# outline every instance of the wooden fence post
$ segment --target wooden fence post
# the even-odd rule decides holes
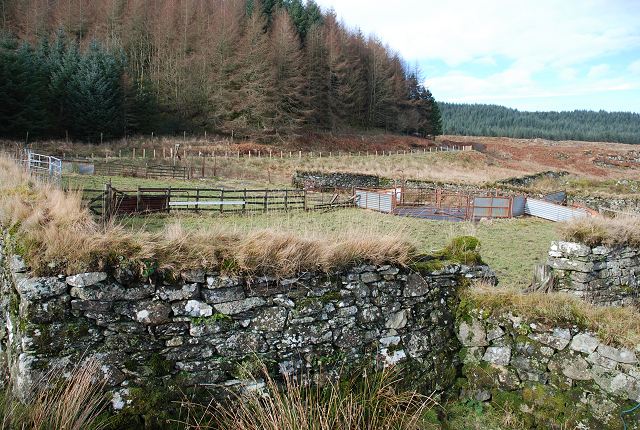
[[[104,185],[104,189],[102,199],[102,221],[105,225],[108,219],[108,211],[109,213],[108,205],[109,197],[108,199],[109,193],[109,189],[110,185],[105,183]]]
[[[246,213],[247,195],[247,191],[245,187],[243,193],[243,198],[242,213],[244,214]]]

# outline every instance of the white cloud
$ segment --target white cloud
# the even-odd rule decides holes
[[[524,2],[509,0],[466,1],[462,0],[440,1],[410,0],[397,0],[393,2],[379,2],[371,0],[317,0],[325,8],[333,6],[337,14],[353,27],[360,26],[364,32],[373,32],[408,59],[439,59],[454,67],[467,62],[487,57],[502,56],[514,60],[529,59],[551,65],[566,66],[618,50],[640,45],[640,28],[637,24],[640,13],[640,2],[596,0],[586,2],[582,0],[541,0],[534,2]]]
[[[639,80],[631,74],[640,74],[640,59],[630,64],[627,69],[616,67],[613,59],[602,60],[616,55],[627,56],[640,52],[640,1],[620,0],[543,0],[529,1],[497,0],[397,0],[391,3],[374,0],[316,0],[323,8],[334,7],[338,16],[350,27],[359,27],[366,33],[374,33],[410,62],[420,61],[430,73],[426,83],[438,100],[499,103],[522,98],[552,98],[579,96],[593,92],[614,92],[640,89]],[[499,71],[488,76],[474,75],[474,71],[487,66]],[[447,65],[444,72],[440,60]]]
[[[587,74],[587,77],[591,79],[596,79],[605,76],[609,72],[610,68],[608,64],[601,64],[593,66],[592,66]]]
[[[455,71],[427,80],[425,84],[436,94],[440,94],[440,98],[447,101],[466,103],[497,103],[509,104],[509,100],[524,99],[551,98],[568,97],[610,92],[640,90],[640,82],[628,82],[621,78],[600,79],[596,80],[590,79],[579,80],[569,85],[556,85],[550,86],[541,84],[511,71],[498,73],[482,79],[474,77],[459,71]],[[523,77],[520,79],[505,80],[505,75],[518,76]]]
[[[558,71],[558,75],[562,80],[567,81],[572,81],[576,79],[578,75],[578,71],[575,68],[571,67],[565,67],[567,68],[563,68]]]
[[[631,73],[640,75],[640,59],[631,63],[628,67],[628,69]]]

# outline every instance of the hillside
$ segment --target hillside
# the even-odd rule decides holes
[[[349,29],[339,22],[333,11],[322,12],[314,1],[290,0],[197,0],[185,2],[132,0],[78,1],[5,0],[0,10],[0,98],[4,102],[0,112],[0,136],[22,139],[62,137],[94,142],[133,134],[176,134],[202,132],[275,141],[307,131],[376,130],[417,135],[440,135],[439,115],[433,95],[422,85],[418,71],[412,69],[380,39]]]
[[[640,143],[640,114],[627,112],[613,112],[580,110],[557,112],[527,112],[496,105],[439,103],[442,118],[444,134],[474,136],[489,136],[523,138],[540,138],[554,140],[572,140],[628,143],[635,144]]]

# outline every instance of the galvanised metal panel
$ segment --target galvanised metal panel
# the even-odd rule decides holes
[[[517,217],[521,216],[525,214],[525,205],[526,197],[524,196],[515,196],[514,198],[513,196],[512,216]]]
[[[493,207],[492,210],[492,217],[497,218],[508,218],[509,216],[508,207]]]
[[[493,198],[491,197],[475,197],[473,201],[473,205],[475,206],[484,207],[490,207],[494,205],[493,202]]]
[[[355,190],[357,206],[382,212],[389,213],[393,212],[393,198],[392,194],[375,192],[364,190]]]
[[[487,218],[490,216],[491,208],[487,207],[474,207],[473,210],[473,218]]]
[[[510,197],[475,197],[473,200],[473,219],[486,218],[506,218],[510,217],[509,211],[510,203]]]
[[[571,220],[571,219],[587,217],[588,215],[587,211],[582,209],[566,207],[542,200],[527,198],[525,205],[525,213],[530,215],[557,222]]]

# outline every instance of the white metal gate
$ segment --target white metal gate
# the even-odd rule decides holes
[[[27,171],[37,178],[43,180],[54,183],[59,185],[61,180],[62,170],[62,163],[61,159],[51,156],[39,154],[33,152],[29,150],[25,151],[24,165]]]

